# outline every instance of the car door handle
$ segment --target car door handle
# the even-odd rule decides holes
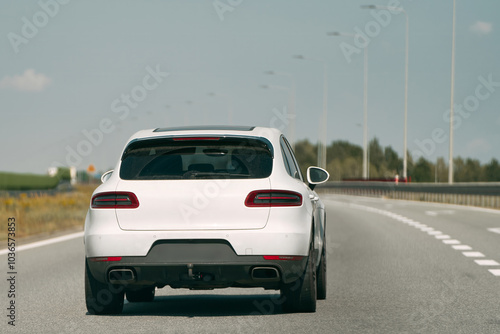
[[[319,199],[319,197],[312,194],[309,194],[309,198],[313,201],[318,201]]]

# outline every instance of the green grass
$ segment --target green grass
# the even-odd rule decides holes
[[[6,172],[0,172],[0,190],[46,190],[56,188],[60,181],[60,177],[61,176],[57,175],[53,177],[46,175],[25,174]]]

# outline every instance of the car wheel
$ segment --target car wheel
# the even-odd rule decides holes
[[[91,314],[100,315],[119,314],[123,311],[124,297],[123,288],[100,282],[93,277],[88,266],[87,261],[85,264],[85,293],[87,310]]]
[[[326,248],[327,247],[323,246],[322,254],[321,256],[319,265],[317,271],[317,298],[318,300],[322,300],[326,299],[327,293],[327,271],[326,252]]]
[[[133,291],[127,291],[126,293],[126,297],[128,301],[132,303],[135,302],[151,302],[154,300],[155,294],[155,287],[153,286],[154,287],[149,287],[143,288],[139,290]]]
[[[287,284],[281,288],[282,307],[285,312],[316,312],[316,273],[313,255],[314,254],[312,244],[309,253],[309,258],[304,272],[301,278],[290,284]]]

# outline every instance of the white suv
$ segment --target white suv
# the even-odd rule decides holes
[[[325,213],[323,205],[313,187],[328,180],[328,172],[317,167],[309,167],[305,181],[289,144],[283,134],[270,127],[214,127],[166,128],[140,131],[130,138],[115,169],[102,176],[103,183],[94,192],[85,223],[85,285],[87,309],[92,314],[116,314],[122,311],[125,294],[128,302],[148,302],[154,299],[155,289],[167,286],[174,288],[205,289],[233,287],[258,287],[281,290],[283,310],[291,312],[315,312],[317,299],[324,299],[326,295]]]

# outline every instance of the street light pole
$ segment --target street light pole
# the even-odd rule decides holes
[[[453,128],[454,106],[454,101],[455,69],[455,32],[456,10],[456,0],[453,0],[453,11],[452,28],[453,32],[452,33],[452,48],[451,71],[451,90],[450,113],[450,127],[449,134],[450,138],[449,147],[449,160],[448,183],[453,185],[454,179],[453,151]]]
[[[363,179],[368,179],[369,175],[368,170],[369,170],[368,149],[368,124],[367,126],[368,118],[367,112],[368,106],[368,98],[367,94],[368,84],[368,51],[366,46],[364,49],[364,85],[363,83],[364,88],[363,109]]]
[[[327,122],[328,114],[327,108],[328,96],[328,83],[327,74],[328,70],[326,62],[322,60],[311,58],[307,58],[302,55],[296,55],[292,58],[298,59],[314,61],[318,62],[323,63],[324,70],[323,81],[323,114],[320,120],[320,127],[319,125],[321,139],[318,144],[318,162],[319,166],[326,169],[327,159],[327,155],[326,151],[327,145],[326,143],[327,139]]]
[[[327,113],[327,106],[328,86],[327,71],[328,71],[326,62],[323,62],[324,68],[324,81],[323,85],[324,89],[323,94],[323,135],[322,166],[325,170],[327,167]]]
[[[362,175],[363,179],[368,179],[368,128],[367,124],[368,120],[367,112],[368,106],[367,92],[368,86],[368,46],[363,48],[364,57],[363,96],[363,164]],[[356,34],[340,32],[328,32],[327,35],[330,36],[344,36],[355,37]]]
[[[403,172],[403,176],[406,183],[407,181],[407,138],[407,134],[408,102],[408,70],[409,48],[409,17],[406,11],[405,12],[402,8],[402,12],[405,14],[406,20],[405,55],[405,104],[404,127],[404,153]]]
[[[404,136],[403,159],[403,178],[407,181],[407,131],[408,97],[408,70],[409,48],[409,17],[407,12],[401,7],[396,7],[372,5],[364,5],[360,7],[363,9],[386,9],[390,11],[396,11],[400,12],[404,14],[406,19],[405,45],[405,81],[404,114]]]

